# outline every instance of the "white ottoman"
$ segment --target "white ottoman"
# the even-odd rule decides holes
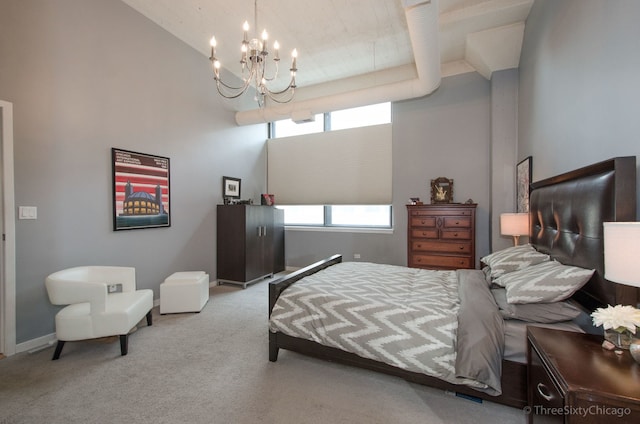
[[[190,312],[200,312],[209,298],[209,275],[202,271],[191,271],[187,272],[177,272],[166,278],[164,282],[160,285],[160,314]]]

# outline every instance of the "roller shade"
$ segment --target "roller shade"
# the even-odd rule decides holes
[[[392,204],[392,123],[373,126],[363,127],[269,140],[267,144],[268,148],[268,192],[275,195],[276,204],[286,205]]]

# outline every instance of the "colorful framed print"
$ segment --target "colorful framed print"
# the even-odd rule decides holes
[[[170,203],[170,158],[120,149],[112,148],[113,196],[113,225],[114,231],[123,230],[162,227],[167,227],[171,226]]]

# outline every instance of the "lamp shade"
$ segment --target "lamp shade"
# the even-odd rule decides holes
[[[501,234],[504,235],[514,236],[527,235],[529,234],[529,217],[528,213],[504,213],[500,215],[500,224]]]
[[[640,222],[604,222],[604,264],[605,278],[611,281],[631,286],[640,287]]]

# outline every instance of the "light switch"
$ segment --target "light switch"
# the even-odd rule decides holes
[[[33,206],[19,206],[19,209],[18,218],[22,220],[28,219],[33,220],[37,219],[37,207]]]

